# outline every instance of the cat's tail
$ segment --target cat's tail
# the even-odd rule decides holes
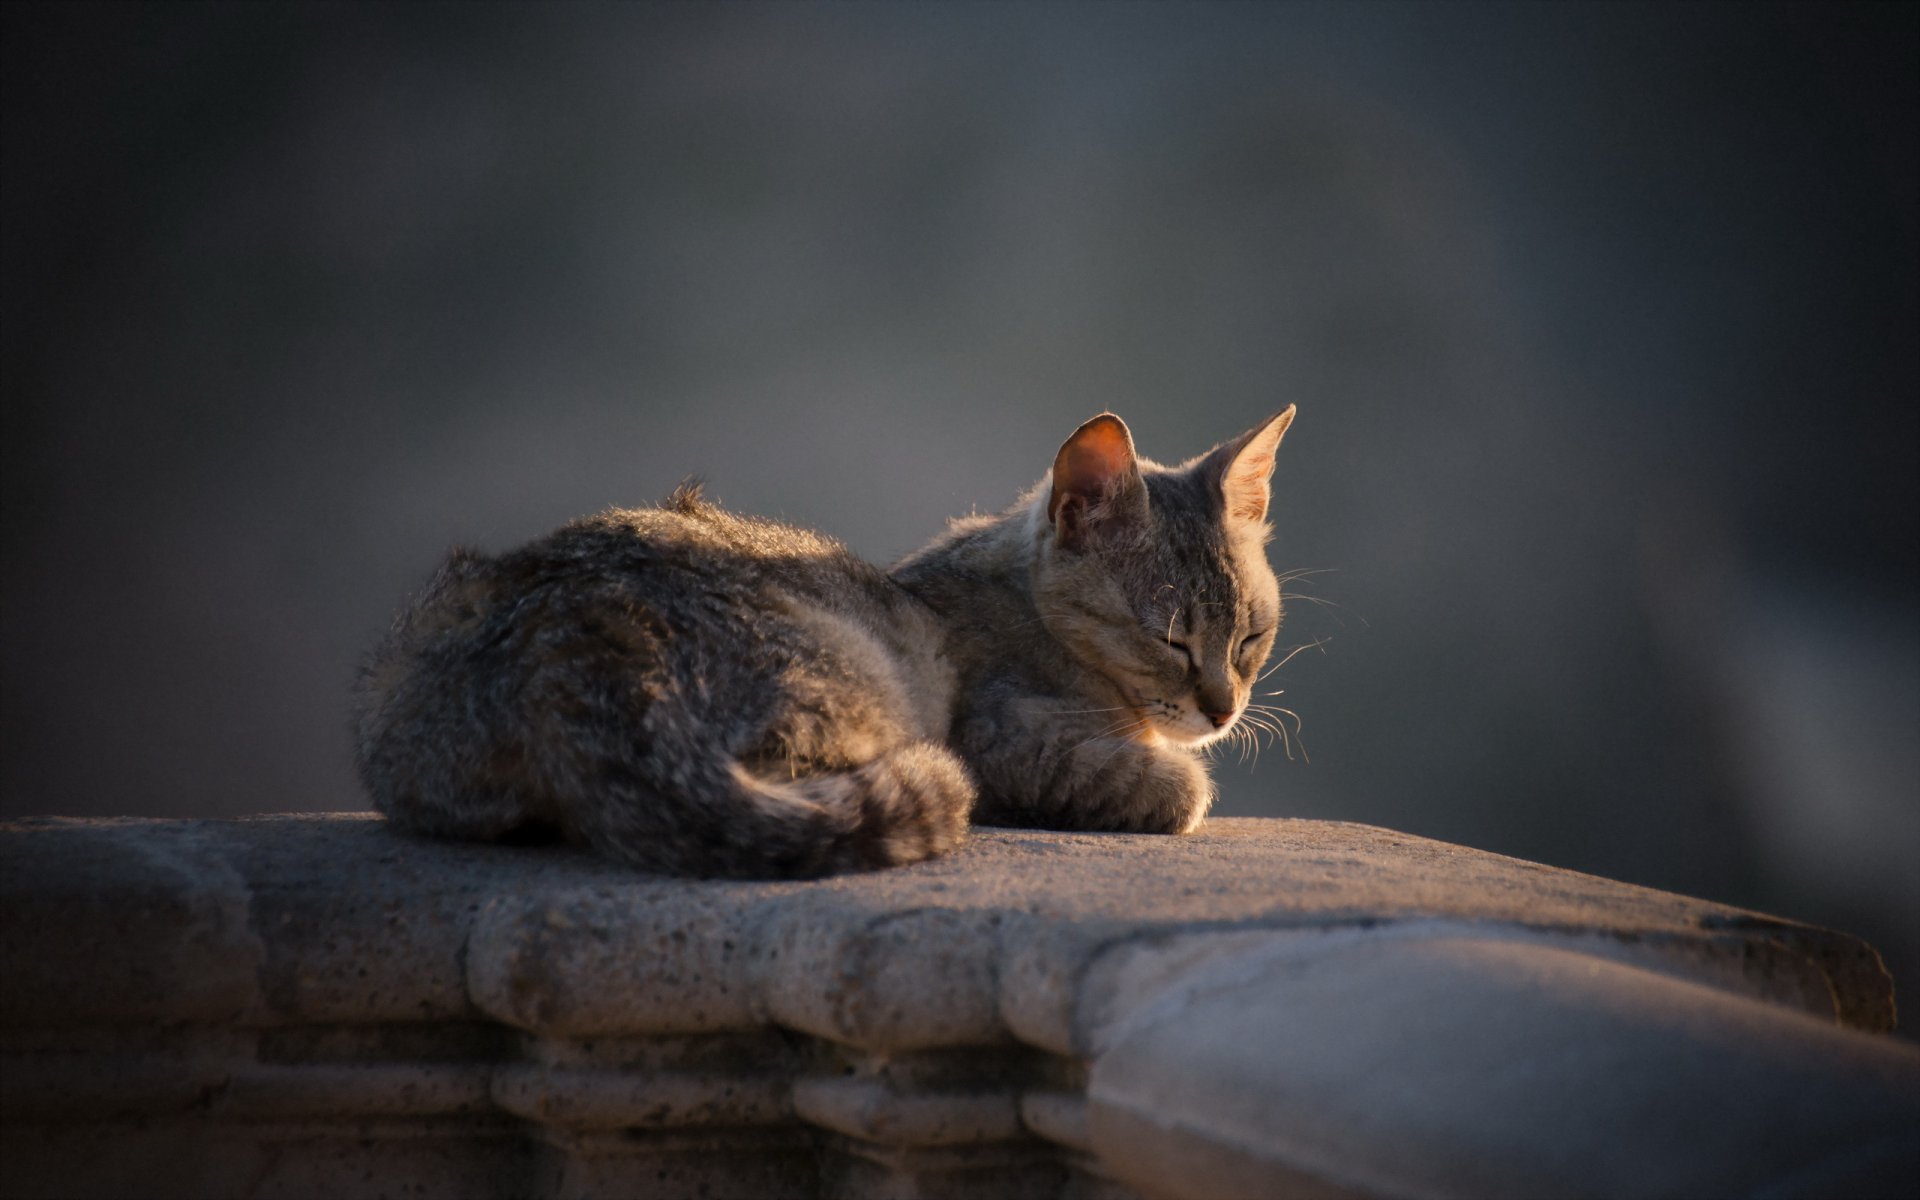
[[[969,773],[954,753],[929,742],[910,742],[855,768],[789,780],[767,779],[736,765],[732,772],[744,795],[762,818],[787,829],[801,841],[825,833],[830,841],[819,849],[819,869],[824,872],[892,866],[919,861],[945,853],[964,842],[976,789]]]
[[[969,772],[953,752],[930,742],[912,740],[851,769],[772,778],[731,762],[693,794],[705,793],[702,802],[656,794],[630,803],[598,804],[577,813],[574,831],[600,853],[646,869],[711,877],[756,878],[803,878],[912,863],[945,853],[964,842],[976,791]],[[663,803],[674,815],[658,828]]]

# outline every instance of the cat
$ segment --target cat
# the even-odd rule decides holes
[[[368,659],[356,684],[357,769],[376,807],[401,829],[445,837],[498,840],[552,830],[605,856],[651,871],[703,877],[805,877],[906,863],[943,853],[964,841],[975,791],[967,768],[944,746],[956,675],[939,653],[944,635],[932,610],[830,537],[724,511],[691,486],[679,489],[659,507],[601,512],[496,558],[456,548]]]
[[[376,807],[401,829],[446,837],[502,840],[550,830],[643,870],[738,878],[806,877],[920,861],[961,845],[969,823],[1162,833],[1196,829],[1214,796],[1199,750],[1233,731],[1282,618],[1279,588],[1264,553],[1273,455],[1294,414],[1293,407],[1177,469],[1138,459],[1125,423],[1106,413],[1086,423],[1060,448],[1050,474],[1006,514],[958,522],[886,575],[822,534],[726,512],[685,486],[657,508],[604,511],[497,558],[456,548],[365,663],[356,686],[357,769]]]
[[[1291,405],[1251,430],[1176,468],[1138,458],[1127,426],[1110,412],[1087,421],[1062,445],[1047,476],[1004,514],[955,520],[945,535],[893,566],[890,576],[940,615],[959,685],[947,741],[971,767],[979,788],[976,824],[1174,834],[1198,827],[1216,794],[1199,750],[1230,735],[1243,715],[1283,615],[1280,588],[1266,557],[1270,484],[1276,449],[1295,416]]]

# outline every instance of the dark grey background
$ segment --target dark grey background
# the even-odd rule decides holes
[[[1151,456],[1187,457],[1291,401],[1301,408],[1278,469],[1276,565],[1316,569],[1283,644],[1330,638],[1277,675],[1312,759],[1223,765],[1224,811],[1358,819],[1858,929],[1920,983],[1920,641],[1916,481],[1916,7],[1908,5],[1302,5],[48,6],[8,3],[4,31],[4,683],[0,813],[215,815],[364,805],[349,770],[344,695],[355,658],[449,542],[502,547],[602,505],[649,501],[694,471],[728,504],[821,526],[882,561],[913,548],[951,515],[1007,504],[1081,419],[1111,407]]]

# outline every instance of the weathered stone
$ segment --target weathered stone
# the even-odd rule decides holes
[[[1092,1153],[1087,1121],[1087,1108],[1084,1096],[1077,1092],[1036,1090],[1025,1093],[1020,1100],[1021,1121],[1029,1131],[1050,1141],[1084,1153]]]
[[[1341,994],[1418,947],[1494,946],[1494,963],[1567,963],[1557,985],[1518,988],[1518,1012],[1596,1032],[1526,1044],[1513,1057],[1590,1101],[1588,1148],[1641,1143],[1646,1112],[1666,1112],[1596,1051],[1555,1058],[1563,1046],[1670,1049],[1663,1062],[1716,1061],[1712,1028],[1824,1030],[1854,1049],[1765,1061],[1746,1076],[1754,1098],[1707,1147],[1765,1143],[1787,1118],[1763,1107],[1813,1079],[1836,1112],[1884,1100],[1864,1063],[1909,1072],[1895,1044],[1843,1031],[1891,1025],[1892,990],[1873,950],[1843,934],[1361,826],[1298,821],[1216,821],[1189,838],[979,830],[960,853],[909,868],[809,882],[696,882],[646,877],[569,849],[454,845],[397,836],[375,818],[342,815],[215,822],[21,821],[0,832],[0,1114],[7,1121],[7,1187],[23,1196],[619,1195],[1036,1196],[1128,1200],[1130,1183],[1169,1195],[1266,1194],[1282,1184],[1392,1192],[1396,1179],[1338,1175],[1295,1154],[1301,1130],[1334,1159],[1377,1156],[1362,1122],[1324,1129],[1307,1119],[1396,1088],[1431,1095],[1448,1046],[1482,1045],[1484,1069],[1522,1020],[1473,1025],[1501,997],[1404,999],[1451,977],[1438,966]],[[1528,1157],[1473,1121],[1510,1122],[1512,1100],[1482,1081],[1462,1119],[1488,1159],[1527,1179]],[[1863,1179],[1859,1164],[1764,1158],[1775,1190]],[[1579,1017],[1551,1016],[1582,979],[1636,1000]],[[1294,1061],[1295,1042],[1319,1042],[1348,1057]],[[1867,1145],[1860,1160],[1900,1163],[1900,1150]],[[1661,1025],[1665,996],[1693,1022]],[[1296,1113],[1279,1132],[1259,1122],[1267,1111]],[[1332,1016],[1301,998],[1344,997]],[[1195,1129],[1162,1118],[1201,1113]]]
[[[1191,1196],[1196,1178],[1217,1198],[1302,1195],[1518,1198],[1760,1195],[1807,1172],[1853,1162],[1906,1138],[1904,1168],[1920,1167],[1911,1135],[1920,1128],[1920,1051],[1771,1005],[1533,941],[1355,933],[1281,940],[1250,954],[1222,956],[1173,973],[1103,1031],[1089,1086],[1089,1131],[1099,1161],[1148,1196]]]
[[[3,1133],[5,1189],[10,1200],[198,1200],[216,1197],[263,1197],[271,1194],[257,1186],[277,1157],[276,1150],[262,1141],[255,1130],[225,1129],[201,1119],[166,1121],[144,1120],[123,1122],[9,1121]]]
[[[477,1008],[522,1027],[571,1034],[609,1028],[674,1032],[750,1027],[775,1007],[822,1036],[883,1037],[891,1019],[927,1023],[871,987],[834,994],[831,979],[850,968],[942,979],[940,1019],[960,1037],[995,1038],[1012,1023],[1050,1044],[1070,1025],[1076,973],[1107,943],[1186,929],[1323,928],[1434,918],[1597,937],[1745,990],[1772,978],[1791,980],[1783,994],[1837,994],[1841,1019],[1868,1029],[1890,1025],[1891,988],[1871,949],[1854,939],[1717,905],[1368,827],[1328,822],[1217,819],[1189,838],[980,830],[958,855],[898,870],[798,884],[694,884],[642,876],[564,849],[458,845],[397,836],[375,817],[346,815],[211,822],[18,821],[4,828],[0,943],[8,970],[0,1011],[16,1022],[221,1018],[249,1005],[257,1019],[294,1022],[472,1019]],[[994,980],[994,999],[982,999],[979,981]]]
[[[77,821],[50,818],[12,823],[0,837],[0,1010],[0,1024],[39,1027],[102,1023],[137,1024],[232,1020],[254,1005],[264,946],[250,927],[251,888],[229,861],[223,829],[205,824],[131,820]]]
[[[796,1121],[789,1097],[791,1081],[810,1059],[781,1034],[756,1034],[626,1038],[604,1037],[577,1040],[531,1039],[493,1074],[493,1099],[503,1109],[538,1124],[573,1131],[676,1128],[772,1126]]]
[[[252,927],[266,950],[259,977],[262,1002],[249,1021],[296,1024],[468,1020],[477,1015],[469,1000],[462,958],[473,915],[493,889],[491,869],[525,871],[528,864],[493,846],[461,846],[397,836],[378,822],[344,815],[312,818],[261,818],[205,825],[219,831],[227,859],[252,889]]]
[[[840,897],[805,896],[772,919],[764,940],[762,985],[769,1015],[784,1025],[851,1045],[891,1049],[995,1043],[1010,1037],[999,1019],[995,975],[997,913],[927,905],[874,913],[869,905],[835,903]]]
[[[1060,1195],[1071,1176],[1071,1169],[1036,1142],[1003,1142],[958,1146],[904,1147],[852,1141],[828,1144],[834,1152],[834,1166],[822,1174],[823,1194],[842,1200],[1052,1200]]]
[[[867,1141],[900,1146],[942,1146],[1004,1141],[1024,1137],[1016,1096],[1011,1091],[915,1092],[898,1090],[874,1078],[826,1078],[801,1079],[793,1088],[794,1110],[808,1122]]]
[[[768,1200],[779,1197],[810,1197],[818,1194],[822,1154],[813,1140],[797,1129],[701,1131],[586,1132],[548,1136],[531,1170],[508,1186],[494,1185],[469,1194],[508,1197],[550,1197],[554,1200],[606,1200],[610,1198],[645,1197],[649,1200]]]
[[[447,1120],[398,1119],[299,1123],[263,1127],[229,1126],[229,1140],[217,1146],[216,1154],[258,1154],[261,1166],[242,1189],[208,1189],[197,1196],[244,1196],[252,1200],[338,1200],[343,1197],[383,1200],[469,1200],[473,1197],[528,1195],[535,1161],[510,1135],[509,1126],[495,1118]]]
[[[251,1038],[243,1032],[222,1030],[172,1031],[113,1029],[8,1032],[0,1041],[0,1117],[10,1121],[96,1121],[179,1113],[199,1108],[224,1088],[234,1064],[250,1054]]]
[[[669,883],[641,878],[623,888],[498,895],[486,904],[472,932],[467,958],[468,981],[476,1005],[499,1020],[535,1032],[576,1036],[600,1033],[690,1033],[752,1029],[765,1023],[756,1001],[752,904],[739,885]]]
[[[332,1118],[343,1112],[370,1117],[403,1116],[438,1116],[482,1112],[490,1108],[490,1065],[482,1062],[471,1064],[268,1065],[255,1063],[231,1071],[217,1097],[218,1111],[247,1119]]]
[[[495,1075],[493,1096],[501,1108],[534,1122],[577,1129],[650,1129],[709,1125],[730,1127],[777,1124],[793,1119],[786,1081],[777,1079],[661,1074],[640,1076],[597,1070],[569,1070],[538,1067],[509,1067]]]

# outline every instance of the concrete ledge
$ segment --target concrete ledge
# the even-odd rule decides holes
[[[956,856],[894,871],[805,883],[691,882],[645,877],[567,850],[455,845],[403,838],[366,815],[212,822],[26,821],[0,827],[0,1083],[11,1191],[26,1196],[150,1193],[155,1171],[195,1182],[180,1194],[238,1196],[392,1193],[462,1195],[1223,1195],[1233,1179],[1383,1195],[1471,1195],[1490,1180],[1580,1182],[1603,1151],[1660,1142],[1642,1125],[1667,1109],[1633,1097],[1687,1048],[1703,1066],[1692,1102],[1730,1104],[1709,1077],[1742,1064],[1753,1096],[1775,1087],[1823,1096],[1830,1111],[1906,1113],[1913,1052],[1872,1034],[1893,1026],[1892,987],[1872,948],[1843,934],[1368,827],[1305,821],[1217,820],[1187,839],[983,830]],[[1731,1108],[1720,1138],[1672,1138],[1661,1161],[1741,1190],[1901,1153],[1754,1105]],[[1495,1088],[1502,1061],[1584,1098],[1585,1141],[1540,1132],[1552,1155],[1487,1141],[1488,1175],[1443,1170],[1446,1151],[1548,1106],[1534,1093]],[[1431,1129],[1370,1091],[1472,1099]],[[1797,1058],[1740,1059],[1717,1029],[1800,1039]],[[1734,1145],[1796,1141],[1804,1152],[1758,1157],[1746,1176],[1717,1168]],[[1382,1159],[1364,1132],[1423,1148],[1386,1175],[1353,1167]],[[1590,1050],[1570,1057],[1550,1033],[1508,1044],[1495,1036],[1526,1026],[1510,1009]],[[1304,1133],[1345,1105],[1394,1116]],[[1290,1058],[1299,1046],[1342,1046],[1345,1059]]]

